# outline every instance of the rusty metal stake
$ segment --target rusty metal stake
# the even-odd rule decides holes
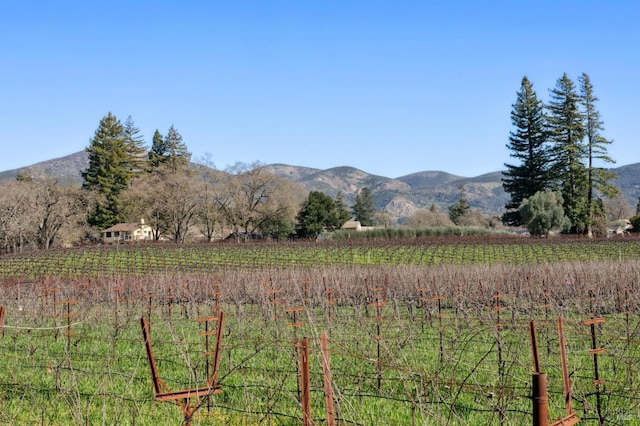
[[[547,426],[548,424],[547,418],[548,414],[547,382],[547,376],[543,373],[533,373],[532,378],[532,392],[533,414],[533,426]]]
[[[566,411],[566,416],[559,419],[549,426],[572,426],[579,423],[580,419],[578,418],[576,413],[573,412],[572,405],[572,399],[566,352],[563,328],[563,319],[559,316],[557,320],[558,328],[558,337],[560,348],[563,382],[564,395]]]
[[[328,426],[335,426],[335,419],[334,396],[332,386],[332,381],[330,367],[330,357],[328,343],[328,335],[322,332],[321,337],[322,367],[323,371],[325,400],[327,416],[327,422]]]
[[[442,324],[442,320],[445,315],[442,311],[442,300],[446,299],[446,296],[436,296],[432,299],[437,301],[437,312],[438,310],[437,316],[438,322],[439,344],[439,356],[440,366],[444,365],[444,349],[443,334],[444,328]]]
[[[566,349],[564,334],[563,329],[563,319],[560,315],[557,319],[558,338],[560,350],[562,371],[563,381],[564,397],[566,410],[566,414],[568,415],[572,414],[572,395],[570,383],[570,378],[568,368]]]
[[[4,334],[3,324],[5,313],[5,308],[2,306],[0,306],[0,332],[1,330],[4,336]]]
[[[584,324],[590,326],[591,338],[591,350],[589,350],[589,354],[593,356],[594,376],[594,385],[596,389],[596,409],[598,417],[599,425],[604,425],[604,418],[602,414],[600,386],[606,381],[599,377],[598,359],[598,355],[605,352],[605,348],[598,348],[596,340],[595,325],[605,323],[605,318],[592,318],[583,322]]]
[[[293,336],[294,358],[297,360],[298,356],[297,350],[298,350],[297,328],[301,327],[305,324],[297,321],[297,312],[300,312],[304,310],[304,307],[293,307],[291,308],[286,308],[284,311],[292,316],[292,321],[289,325],[293,331]],[[301,390],[300,383],[298,380],[297,385],[297,393],[299,400],[301,397]],[[299,377],[300,375],[300,367],[298,362],[296,361],[296,376]]]
[[[66,305],[66,312],[62,313],[61,316],[62,318],[66,318],[67,322],[67,328],[64,333],[67,337],[67,352],[70,353],[71,341],[71,335],[74,333],[71,329],[71,318],[76,316],[76,314],[71,312],[70,308],[71,304],[74,304],[80,302],[77,300],[65,300],[59,301],[54,303],[54,305],[58,304],[62,305]]]
[[[221,389],[217,382],[221,349],[222,332],[224,324],[224,313],[220,312],[218,324],[216,344],[216,352],[214,358],[213,372],[207,381],[207,385],[203,387],[172,391],[168,387],[159,377],[151,343],[149,326],[144,316],[140,318],[144,341],[154,389],[155,400],[160,402],[169,401],[174,401],[182,408],[184,417],[184,425],[189,426],[193,416],[197,410],[201,407],[203,398],[207,398],[211,395],[220,393]],[[198,402],[191,405],[191,398],[197,398]]]
[[[302,401],[303,419],[303,426],[312,426],[313,424],[311,414],[310,389],[309,353],[308,338],[304,337],[300,343],[300,354],[301,376]]]
[[[532,319],[529,324],[530,337],[532,354],[533,364],[534,373],[542,373],[540,364],[538,347],[537,342],[537,336],[536,331],[535,324]]]

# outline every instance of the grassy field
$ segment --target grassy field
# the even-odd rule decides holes
[[[640,324],[639,309],[640,247],[637,240],[548,242],[460,240],[447,244],[439,240],[396,244],[383,241],[369,245],[291,244],[120,247],[107,249],[76,249],[0,258],[1,291],[0,303],[5,309],[0,346],[0,424],[150,424],[171,425],[183,422],[182,410],[176,404],[155,401],[139,318],[148,318],[159,375],[171,390],[203,386],[212,357],[205,355],[204,323],[196,320],[224,311],[227,319],[223,333],[219,382],[223,392],[203,401],[192,424],[302,424],[298,358],[295,342],[304,336],[310,338],[311,402],[314,424],[326,424],[319,337],[322,332],[329,334],[332,382],[340,424],[374,425],[451,424],[531,424],[531,383],[532,361],[528,328],[530,319],[536,322],[542,369],[548,375],[550,414],[554,419],[564,414],[556,317],[563,316],[575,411],[586,424],[640,424]],[[594,328],[595,346],[605,348],[597,358],[602,386],[594,386],[593,336],[584,321],[592,317],[605,319]],[[298,308],[296,323],[287,308]]]

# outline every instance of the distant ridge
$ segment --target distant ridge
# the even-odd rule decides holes
[[[281,164],[272,164],[264,166],[270,172],[284,179],[299,183],[308,191],[321,191],[334,198],[340,191],[348,204],[352,204],[358,191],[365,187],[370,189],[374,197],[377,209],[387,211],[394,219],[401,219],[410,215],[418,209],[427,208],[434,204],[444,211],[459,198],[460,186],[464,187],[465,193],[470,205],[481,210],[485,214],[500,214],[509,197],[502,188],[502,171],[497,171],[474,177],[462,177],[442,171],[422,171],[399,177],[395,179],[371,174],[353,167],[347,166],[336,167],[324,170],[314,168]],[[85,150],[62,157],[37,163],[27,167],[0,172],[0,183],[15,179],[22,170],[35,178],[49,177],[57,179],[61,182],[82,182],[80,173],[88,167],[88,155]],[[610,169],[619,175],[615,182],[631,206],[635,207],[640,195],[640,163]]]
[[[21,168],[0,172],[0,182],[4,182],[8,180],[14,180],[20,172],[26,172],[34,178],[52,177],[57,179],[61,182],[82,182],[81,171],[85,171],[89,164],[87,151],[81,151],[66,156],[40,162]]]

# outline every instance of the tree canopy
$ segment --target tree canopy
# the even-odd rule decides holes
[[[549,155],[545,145],[549,134],[545,129],[545,120],[542,102],[538,99],[531,83],[525,75],[522,80],[521,87],[511,113],[512,125],[516,128],[510,133],[508,147],[511,157],[520,160],[520,164],[505,164],[506,169],[503,173],[503,187],[510,195],[510,199],[506,206],[507,211],[502,216],[503,223],[512,226],[521,226],[523,222],[518,209],[523,199],[549,187],[550,182],[548,169]]]
[[[319,191],[311,191],[302,206],[297,216],[297,222],[296,229],[297,235],[303,238],[317,238],[318,235],[325,230],[330,231],[337,229],[344,223],[339,216],[335,201],[329,196]]]
[[[362,226],[374,226],[374,216],[376,212],[374,198],[369,188],[365,187],[364,186],[356,196],[355,201],[352,207],[352,212],[355,220],[359,221]]]
[[[102,196],[102,200],[96,204],[94,211],[88,217],[88,223],[102,230],[124,220],[123,207],[119,196],[128,186],[136,173],[137,159],[134,155],[135,149],[131,146],[132,140],[128,139],[123,124],[110,112],[102,118],[97,129],[86,150],[89,155],[89,164],[87,169],[81,173],[84,182],[83,188],[97,192]]]
[[[172,124],[164,138],[157,129],[155,132],[152,141],[151,149],[148,155],[149,159],[149,163],[152,169],[156,169],[162,167],[167,167],[174,171],[187,168],[191,160],[191,155],[181,135]]]
[[[520,160],[520,164],[504,164],[508,168],[503,174],[503,187],[511,197],[502,219],[505,224],[518,225],[523,223],[520,210],[516,210],[518,202],[540,191],[548,189],[559,190],[562,194],[564,212],[571,222],[570,232],[592,234],[593,225],[604,220],[604,201],[596,197],[615,197],[618,189],[610,183],[616,176],[602,167],[606,163],[614,163],[607,153],[607,147],[611,142],[600,135],[603,128],[599,113],[595,107],[596,98],[588,75],[583,73],[579,78],[579,93],[571,79],[565,74],[556,81],[556,86],[551,90],[548,104],[542,107],[528,79],[524,78],[511,114],[514,130],[510,134],[508,147],[512,157]]]
[[[520,212],[524,223],[531,235],[540,236],[547,236],[553,230],[561,229],[570,225],[569,219],[565,217],[563,207],[563,200],[560,192],[546,191],[540,191],[532,196],[523,200],[520,207]]]
[[[584,112],[584,121],[586,141],[586,154],[587,162],[586,166],[587,176],[587,233],[591,236],[593,226],[604,214],[603,209],[599,209],[595,199],[597,192],[611,198],[615,198],[619,193],[619,189],[610,182],[615,178],[615,173],[609,172],[603,167],[596,166],[596,162],[603,164],[612,164],[616,162],[607,154],[607,146],[613,142],[603,137],[601,133],[604,129],[600,114],[595,105],[598,99],[593,92],[593,87],[587,74],[583,73],[579,78],[580,90],[580,99]]]

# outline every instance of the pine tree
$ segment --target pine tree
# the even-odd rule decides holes
[[[166,149],[167,165],[174,171],[187,167],[191,159],[191,154],[188,150],[180,134],[173,125],[169,129],[167,134],[164,139],[165,149]]]
[[[511,113],[511,120],[515,130],[510,133],[509,142],[506,147],[511,151],[511,156],[521,161],[519,165],[505,164],[507,170],[503,172],[503,187],[506,193],[510,193],[510,199],[506,206],[507,211],[502,217],[503,224],[511,226],[519,226],[524,223],[518,208],[524,199],[548,188],[550,183],[548,169],[549,155],[546,143],[548,138],[548,134],[545,129],[545,119],[542,102],[538,99],[531,83],[526,76],[522,78],[521,87]]]
[[[145,170],[148,156],[143,136],[141,134],[139,128],[136,127],[131,116],[129,116],[125,122],[123,128],[126,146],[131,160],[130,168],[134,175],[134,177],[140,175]]]
[[[161,133],[156,129],[153,136],[152,141],[152,145],[148,155],[149,159],[149,166],[152,168],[157,168],[164,164],[166,158],[167,152],[165,141]]]
[[[348,209],[344,200],[342,193],[339,191],[337,194],[335,202],[339,224],[341,227],[345,223],[351,218],[351,214]]]
[[[319,191],[311,191],[308,196],[297,216],[296,233],[303,238],[317,238],[318,235],[325,230],[333,231],[340,226],[338,223],[338,215],[335,203],[333,199],[327,195]]]
[[[124,214],[119,196],[124,189],[128,187],[132,178],[131,157],[126,142],[123,126],[119,120],[109,112],[101,121],[89,145],[86,149],[89,155],[89,167],[81,174],[84,180],[83,188],[96,191],[104,197],[104,201],[97,203],[95,210],[88,217],[88,223],[100,229],[104,229],[124,220]]]
[[[583,141],[585,133],[584,122],[584,117],[579,109],[580,98],[576,92],[574,84],[565,73],[557,82],[555,87],[550,94],[551,98],[547,108],[549,112],[548,122],[549,126],[551,147],[551,171],[554,184],[561,190],[565,213],[571,222],[571,233],[582,233],[586,231],[589,218],[587,198],[587,169],[584,163],[587,155],[587,151]]]
[[[458,186],[459,192],[459,199],[456,203],[452,204],[449,208],[449,218],[454,224],[459,225],[463,222],[463,218],[470,213],[471,209],[468,203],[466,196],[466,191],[463,185]]]
[[[594,104],[599,100],[593,93],[593,87],[587,74],[583,73],[579,78],[580,88],[580,99],[583,109],[585,124],[587,167],[587,204],[589,219],[587,233],[592,236],[592,224],[598,221],[598,216],[602,216],[602,209],[598,209],[594,199],[596,190],[611,199],[618,195],[619,189],[609,182],[615,178],[615,174],[595,165],[596,161],[611,164],[616,162],[607,154],[607,146],[613,142],[604,138],[600,132],[604,130],[600,115]]]
[[[352,207],[352,211],[354,218],[360,222],[362,226],[373,226],[374,222],[374,215],[376,211],[374,203],[374,198],[369,189],[365,187],[356,195],[355,203]]]

